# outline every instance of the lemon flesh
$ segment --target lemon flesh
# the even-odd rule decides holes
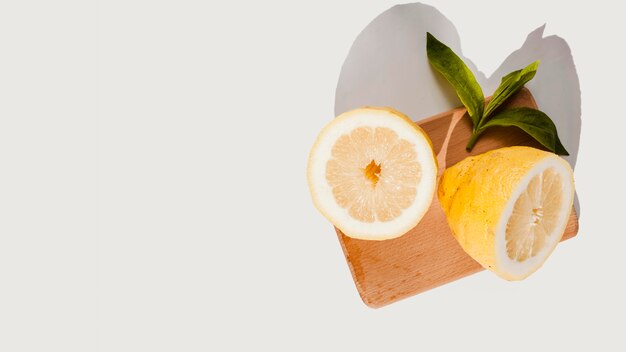
[[[310,153],[307,171],[310,192],[317,209],[345,234],[351,237],[372,240],[380,240],[398,237],[416,226],[430,206],[436,189],[437,165],[430,140],[421,128],[400,112],[386,108],[361,108],[343,114],[337,117],[321,131]]]
[[[574,198],[573,171],[566,161],[555,154],[528,147],[511,147],[494,150],[474,157],[469,157],[446,170],[443,174],[439,185],[438,196],[454,236],[465,251],[485,268],[508,280],[521,280],[533,273],[542,265],[561,239],[568,221]]]

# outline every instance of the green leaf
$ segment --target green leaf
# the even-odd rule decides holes
[[[483,115],[484,105],[484,96],[481,88],[477,82],[473,74],[461,59],[448,47],[435,38],[432,34],[427,33],[427,53],[429,61],[437,71],[441,73],[454,88],[461,101],[467,109],[475,129],[478,129],[478,123]]]
[[[570,155],[562,144],[558,136],[555,124],[545,113],[535,109],[523,107],[505,110],[494,116],[481,127],[478,132],[480,134],[486,129],[493,126],[516,126],[524,131],[534,138],[545,147],[556,154],[563,155]]]
[[[559,155],[569,155],[568,151],[567,151],[558,138],[558,136],[557,135],[555,149],[555,153]]]
[[[501,84],[496,90],[486,108],[482,118],[480,121],[481,123],[487,119],[497,108],[507,101],[510,97],[516,93],[529,81],[535,76],[538,67],[541,61],[535,61],[523,69],[512,72],[502,78]]]

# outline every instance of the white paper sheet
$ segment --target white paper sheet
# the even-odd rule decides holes
[[[463,56],[460,47],[460,38],[454,25],[434,7],[419,3],[394,6],[377,17],[361,32],[354,42],[342,68],[336,91],[335,114],[363,106],[389,106],[401,111],[416,121],[462,105],[449,83],[429,65],[426,53],[426,32],[430,32],[459,55],[475,75],[486,96],[491,95],[499,84],[502,76],[524,67],[535,60],[542,60],[535,77],[527,86],[531,91],[540,109],[550,116],[555,123],[562,143],[571,154],[565,158],[574,168],[578,154],[581,125],[581,102],[579,81],[569,47],[565,40],[556,36],[542,37],[545,25],[531,32],[521,47],[509,55],[495,72],[489,77],[479,71],[471,60]],[[578,200],[576,200],[576,209],[580,215]]]

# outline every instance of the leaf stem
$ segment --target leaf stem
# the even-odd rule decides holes
[[[483,131],[478,130],[473,132],[471,137],[468,142],[466,146],[466,149],[468,152],[471,151],[477,141],[479,136],[482,132]]]

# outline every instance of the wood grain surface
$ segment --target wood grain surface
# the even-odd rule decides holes
[[[464,252],[453,236],[436,195],[430,208],[420,223],[406,234],[398,238],[384,241],[371,241],[354,239],[346,236],[336,229],[337,234],[358,291],[364,303],[371,307],[377,308],[478,272],[484,269]],[[471,152],[466,152],[465,146],[471,134],[471,121],[467,116],[461,117],[465,109],[458,108],[417,122],[429,135],[438,158],[441,170],[462,160],[468,156],[480,154],[490,150],[508,146],[521,145],[544,149],[541,145],[522,131],[514,127],[493,128],[484,132]],[[531,93],[525,87],[511,101],[506,107],[522,106],[537,107]],[[562,240],[569,239],[578,233],[578,219],[573,209]],[[459,122],[454,127],[446,149],[442,150],[454,115]]]

